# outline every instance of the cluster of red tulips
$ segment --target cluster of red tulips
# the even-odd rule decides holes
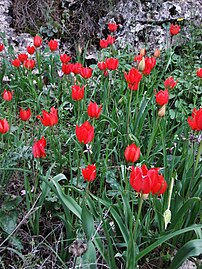
[[[151,193],[159,195],[165,193],[167,186],[167,184],[163,176],[158,173],[161,168],[154,168],[148,169],[144,163],[141,167],[132,167],[132,171],[130,177],[130,184],[135,191],[145,194]],[[129,89],[133,91],[137,91],[143,76],[148,76],[152,71],[156,64],[156,60],[160,55],[160,51],[156,50],[153,57],[146,57],[146,49],[141,49],[140,54],[134,57],[134,61],[137,65],[136,67],[132,67],[128,72],[123,73]],[[89,67],[85,67],[80,63],[70,63],[71,59],[71,56],[64,54],[60,54],[60,59],[62,66],[62,71],[64,75],[74,74],[75,75],[79,75],[85,79],[89,79],[93,73],[93,69]],[[12,65],[17,68],[22,66],[28,69],[33,69],[36,65],[35,59],[29,58],[28,54],[33,55],[42,44],[42,38],[38,35],[34,37],[33,45],[27,46],[27,53],[21,53],[12,61]],[[169,91],[173,89],[177,83],[172,76],[164,81],[165,90],[161,90],[155,93],[156,104],[162,107],[160,108],[158,116],[165,116],[165,106],[169,100]],[[92,142],[94,135],[94,128],[89,121],[85,121],[82,125],[76,125],[75,133],[77,138],[80,143],[85,144]],[[58,122],[58,112],[56,108],[52,107],[49,112],[42,110],[42,116],[39,115],[35,117],[39,119],[44,126],[55,126]],[[119,62],[117,58],[107,58],[102,61],[98,62],[98,68],[107,75],[109,71],[118,70]],[[188,123],[192,129],[198,131],[202,130],[202,108],[198,110],[194,108],[192,116],[188,118]],[[134,144],[130,144],[125,150],[124,155],[127,162],[132,163],[136,162],[140,156],[140,148]],[[45,149],[47,140],[43,137],[34,143],[32,149],[34,157],[37,158],[45,157],[46,155]],[[77,85],[75,78],[75,83],[70,90],[72,90],[71,94],[73,101],[81,101],[84,97],[85,86]],[[90,102],[88,106],[87,111],[89,117],[97,119],[100,117],[102,110],[102,105],[98,106],[96,102]],[[96,178],[96,164],[89,164],[86,168],[82,169],[82,174],[85,180],[92,181]],[[116,37],[111,35],[108,35],[107,39],[100,40],[100,44],[101,48],[106,48],[110,45],[114,44]],[[31,109],[29,108],[25,110],[20,108],[19,116],[22,121],[28,121],[31,116]],[[9,129],[9,125],[6,119],[2,119],[0,122],[0,133],[5,134]],[[4,90],[2,96],[5,101],[11,101],[13,97],[13,92],[8,90]],[[170,29],[170,33],[172,36],[178,34],[180,31],[180,26],[178,25],[171,24]],[[58,50],[58,41],[54,40],[50,40],[48,44],[51,52]],[[108,24],[108,28],[110,32],[116,32],[119,26],[113,22]],[[202,79],[202,68],[197,70],[197,76]],[[0,43],[0,51],[4,50],[4,45]]]

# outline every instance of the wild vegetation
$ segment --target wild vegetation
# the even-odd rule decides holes
[[[97,52],[97,63],[87,66],[84,53],[77,52],[75,57],[60,53],[57,40],[53,39],[46,42],[37,34],[33,39],[33,44],[25,48],[25,52],[16,55],[14,48],[9,45],[3,34],[0,49],[1,68],[0,77],[1,88],[0,131],[0,236],[1,268],[126,268],[164,268],[177,269],[187,257],[200,256],[202,247],[201,219],[202,169],[201,159],[202,145],[202,102],[201,34],[201,30],[188,26],[191,34],[190,40],[184,40],[183,27],[176,24],[168,24],[170,35],[170,47],[152,52],[143,48],[139,51],[134,51],[128,47],[121,52],[116,46],[116,32],[119,25],[111,21],[108,25],[108,37],[100,41],[100,48]],[[174,46],[177,37],[185,42],[180,46]],[[190,259],[199,264],[199,259]]]

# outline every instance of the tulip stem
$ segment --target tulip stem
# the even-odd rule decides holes
[[[137,234],[139,223],[140,216],[142,208],[143,202],[143,194],[141,194],[138,205],[138,211],[136,219],[134,228],[133,229],[132,236],[129,240],[128,249],[128,263],[126,267],[128,269],[133,269],[137,267],[134,267],[136,263],[134,255],[132,255],[132,252],[135,252],[136,255],[136,248],[135,250],[132,246],[132,242],[134,242],[136,245]]]
[[[132,94],[132,90],[131,90],[129,98],[128,108],[127,123],[127,128],[126,126],[127,130],[126,129],[127,138],[129,135],[129,130],[130,120],[131,108]]]

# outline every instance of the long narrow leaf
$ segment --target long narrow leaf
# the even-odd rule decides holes
[[[180,249],[177,253],[172,262],[169,268],[170,269],[178,269],[186,259],[192,256],[196,256],[201,254],[202,252],[202,239],[196,239],[188,242],[182,247]]]

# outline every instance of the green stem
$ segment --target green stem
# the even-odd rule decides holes
[[[132,94],[133,91],[131,90],[129,98],[128,109],[127,122],[127,126],[126,126],[127,128],[126,133],[128,138],[129,136],[129,128],[130,122],[131,108]]]
[[[200,157],[202,153],[202,141],[201,139],[200,143],[197,155],[195,164],[194,169],[194,174],[196,172],[197,168],[200,158]]]

